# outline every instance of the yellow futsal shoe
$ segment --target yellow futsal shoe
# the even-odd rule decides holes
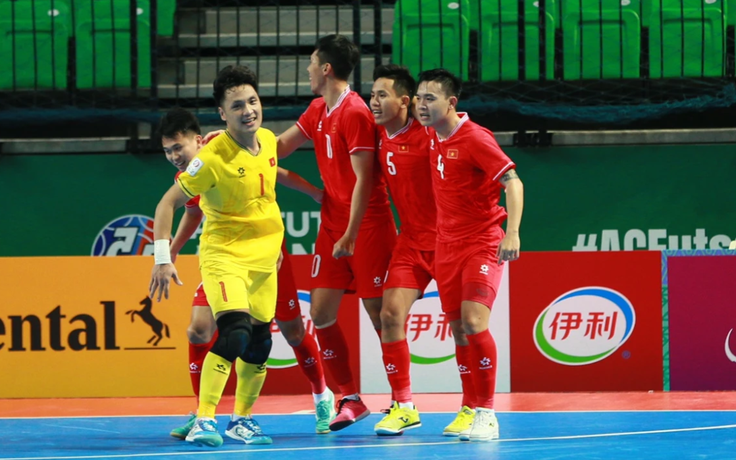
[[[461,437],[461,438],[469,436],[470,431],[475,417],[475,410],[470,408],[467,406],[463,406],[452,423],[445,427],[443,434],[444,436]]]
[[[374,430],[378,436],[395,436],[402,435],[405,430],[421,427],[421,423],[418,411],[415,406],[413,409],[405,408],[401,408],[396,401],[389,410],[388,414],[379,422],[375,425]]]

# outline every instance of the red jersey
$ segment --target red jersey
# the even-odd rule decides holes
[[[192,208],[199,207],[200,198],[199,194],[193,198],[190,199],[185,205],[186,208]],[[175,176],[175,183],[178,178],[182,172],[183,171],[178,171]]]
[[[389,137],[384,126],[379,126],[379,149],[378,158],[401,222],[400,232],[407,239],[412,248],[424,251],[435,251],[437,215],[429,157],[430,136],[425,128],[416,120],[409,118],[408,124]]]
[[[465,238],[476,238],[488,233],[490,228],[503,222],[507,215],[506,210],[498,204],[502,187],[499,180],[507,170],[515,167],[514,163],[499,147],[492,132],[471,121],[467,114],[458,114],[462,116],[459,123],[446,139],[441,140],[433,130],[430,145],[430,157],[438,217],[438,241],[453,241]]]
[[[323,98],[316,98],[298,120],[297,125],[304,135],[313,141],[319,170],[324,184],[325,190],[321,211],[321,219],[323,227],[337,231],[344,231],[348,226],[353,191],[356,181],[356,177],[352,167],[350,156],[359,151],[375,151],[376,143],[376,127],[371,111],[359,95],[347,87],[329,112]],[[385,182],[377,164],[374,168],[373,186],[362,226],[373,222],[380,223],[392,218]]]

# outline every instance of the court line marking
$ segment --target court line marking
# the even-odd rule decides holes
[[[736,409],[649,409],[633,410],[621,409],[619,410],[607,409],[605,410],[556,410],[512,411],[504,411],[496,410],[496,414],[576,414],[580,413],[584,414],[589,413],[682,413],[686,412],[703,413],[711,412],[716,413],[736,413]],[[75,415],[53,416],[0,416],[0,420],[21,420],[66,419],[84,419],[107,418],[147,418],[158,417],[165,418],[169,417],[188,418],[187,414],[149,414],[143,415],[133,414],[123,415],[117,414],[115,415]],[[289,413],[266,413],[256,414],[257,417],[266,416],[314,415],[314,410],[302,410]],[[423,411],[419,414],[456,414],[456,411]],[[225,417],[229,414],[218,414],[218,417]]]
[[[392,448],[407,447],[418,447],[460,444],[466,444],[458,440],[451,441],[407,443],[403,444],[395,443],[372,444],[356,446],[354,445],[271,448],[218,451],[202,451],[154,453],[82,456],[27,457],[16,457],[0,458],[0,460],[81,460],[111,458],[147,458],[190,455],[194,456],[203,455],[222,455],[250,453],[255,454],[270,452],[322,451],[327,450],[358,449]],[[554,436],[547,437],[500,439],[492,441],[491,443],[511,443],[587,439],[673,433],[720,430],[736,428],[736,424],[725,425],[640,431],[578,435]]]
[[[43,423],[38,425],[41,426],[50,427],[58,429],[66,429],[68,428],[76,430],[83,430],[100,432],[116,434],[122,434],[118,431],[107,430],[95,428],[75,426],[70,426],[54,424]]]

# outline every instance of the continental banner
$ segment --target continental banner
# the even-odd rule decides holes
[[[108,258],[72,257],[0,258],[0,282],[3,300],[0,306],[0,359],[4,370],[0,375],[0,398],[165,396],[190,395],[192,390],[185,365],[188,353],[186,331],[190,316],[192,297],[200,280],[196,256],[180,256],[175,264],[185,286],[172,286],[169,300],[153,301],[146,295],[153,261],[151,257],[124,257]]]

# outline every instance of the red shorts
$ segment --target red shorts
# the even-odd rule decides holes
[[[298,299],[297,290],[292,267],[291,255],[287,252],[285,244],[282,247],[284,257],[278,275],[278,289],[275,319],[282,322],[286,322],[301,317],[301,311]]]
[[[438,243],[436,254],[436,277],[439,295],[443,310],[447,315],[450,321],[461,319],[461,301],[471,301],[481,303],[491,309],[497,293],[504,267],[498,264],[497,253],[498,247],[504,235],[502,227],[495,227],[491,236],[478,240],[462,240],[449,243]]]
[[[354,292],[362,299],[381,297],[383,293],[384,283],[392,251],[396,241],[396,228],[393,220],[389,220],[384,223],[366,228],[361,227],[355,245],[354,256],[337,258],[332,257],[334,244],[343,236],[344,232],[326,229],[321,226],[317,236],[311,274],[312,278],[312,289],[318,288],[343,289],[350,293]]]
[[[435,251],[424,251],[410,247],[407,243],[407,239],[400,234],[397,238],[397,242],[391,257],[384,289],[399,288],[418,289],[422,294],[427,286],[434,277],[435,269],[434,265]]]
[[[195,293],[192,303],[192,307],[210,307],[204,290],[203,283],[200,283]]]

